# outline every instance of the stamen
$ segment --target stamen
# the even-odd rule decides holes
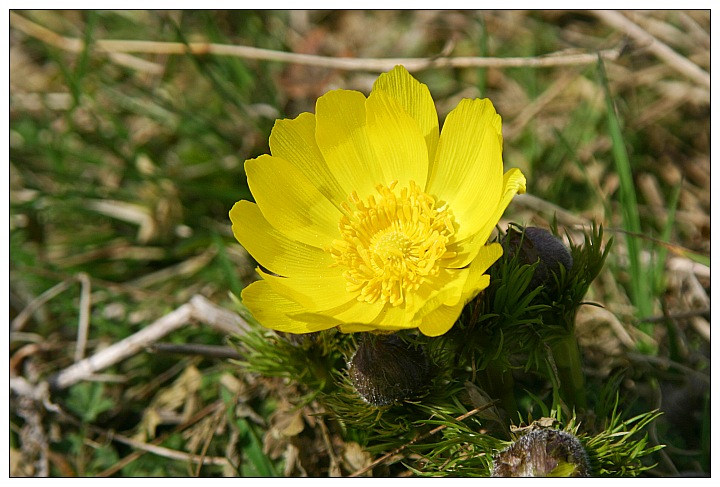
[[[346,212],[338,224],[342,239],[334,241],[328,249],[335,259],[335,265],[345,268],[344,276],[347,280],[347,291],[359,292],[358,300],[373,303],[379,300],[397,307],[404,302],[407,291],[417,290],[429,277],[438,275],[440,269],[439,260],[454,257],[457,253],[445,250],[455,232],[453,218],[446,205],[436,209],[434,199],[425,193],[412,181],[397,194],[394,190],[399,182],[393,181],[389,186],[379,185],[375,187],[379,195],[370,195],[364,202],[354,191],[342,205]]]

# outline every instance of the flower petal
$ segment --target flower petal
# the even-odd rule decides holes
[[[396,100],[406,113],[416,120],[424,137],[429,156],[428,160],[431,165],[434,161],[439,135],[439,128],[437,111],[427,85],[421,83],[411,76],[404,66],[396,66],[390,72],[381,74],[374,84],[371,95],[377,92],[382,92],[386,93]],[[422,186],[426,181],[415,181]]]
[[[388,305],[378,301],[374,303],[370,303],[353,300],[335,308],[330,309],[315,313],[307,312],[292,316],[298,319],[311,321],[316,320],[324,321],[331,320],[338,326],[353,325],[366,325],[372,323],[377,317]],[[380,329],[376,326],[372,326],[372,329]]]
[[[512,199],[516,194],[525,192],[526,186],[526,182],[525,177],[519,169],[513,168],[506,172],[503,179],[503,194],[487,223],[478,232],[468,237],[461,241],[455,242],[447,249],[456,253],[455,257],[446,263],[446,266],[450,268],[461,268],[465,266],[475,258],[478,250],[486,243],[496,225]]]
[[[286,277],[301,276],[310,273],[316,273],[318,269],[327,268],[335,262],[332,256],[323,250],[289,238],[270,225],[262,214],[257,205],[249,201],[238,201],[229,212],[232,223],[232,230],[236,238],[260,265],[272,272]]]
[[[478,294],[476,293],[468,293],[465,298],[453,304],[442,304],[435,306],[429,307],[429,312],[423,317],[421,322],[418,327],[421,332],[427,336],[433,337],[441,335],[445,333],[452,327],[459,317],[465,305]],[[474,283],[478,292],[488,287],[491,276],[485,274],[480,276]]]
[[[455,253],[455,256],[444,263],[447,268],[452,268],[457,269],[466,267],[476,256],[479,249],[487,243],[487,237],[483,241],[480,237],[480,233],[476,233],[459,242],[455,242],[448,246],[448,251]]]
[[[428,174],[428,152],[423,136],[416,121],[408,115],[396,100],[382,92],[373,92],[366,102],[367,118],[367,130],[369,141],[382,165],[385,181],[397,180],[399,188],[408,187],[410,181],[414,181],[424,188]]]
[[[365,105],[366,99],[362,93],[349,90],[334,90],[319,98],[316,105],[316,141],[330,171],[336,179],[346,195],[356,192],[362,198],[375,192],[375,187],[379,184],[390,184],[384,177],[382,167],[368,138]]]
[[[464,279],[462,283],[463,288],[458,298],[458,293],[448,293],[444,290],[432,300],[427,302],[426,306],[419,313],[422,319],[419,328],[422,333],[428,336],[438,336],[447,332],[458,318],[464,306],[480,292],[489,285],[490,277],[485,272],[504,252],[499,244],[495,243],[488,246],[483,246],[479,251],[477,257],[468,268],[462,269]]]
[[[499,129],[500,118],[489,99],[476,100],[463,99],[456,108],[449,113],[444,124],[440,138],[435,163],[432,167],[427,192],[436,196],[438,200],[449,203],[458,226],[456,238],[461,240],[474,233],[487,224],[494,212],[502,191],[502,138]]]
[[[485,281],[484,274],[503,254],[503,247],[498,243],[492,243],[492,244],[481,247],[477,255],[468,268],[470,272],[463,291],[464,297],[470,299],[476,295],[481,290],[488,286]]]
[[[296,119],[277,120],[271,132],[269,143],[272,155],[284,159],[292,164],[301,172],[307,176],[324,196],[338,206],[347,198],[347,194],[338,183],[328,168],[318,147],[315,138],[316,125],[315,120],[315,115],[310,113],[301,113]]]
[[[452,327],[459,317],[465,305],[473,298],[461,301],[453,305],[442,305],[438,306],[422,318],[422,321],[419,326],[419,330],[426,336],[434,337],[442,335],[448,331]],[[477,286],[482,290],[488,287],[490,279],[490,275],[482,275],[477,282]]]
[[[502,216],[510,202],[516,194],[523,194],[526,190],[526,179],[523,173],[518,168],[512,168],[505,173],[503,177],[503,186],[502,195],[493,213],[487,223],[479,232],[478,237],[483,241],[487,241],[493,229]]]
[[[338,224],[343,214],[322,194],[304,174],[287,161],[278,157],[263,155],[256,159],[246,161],[245,166],[249,186],[261,211],[271,225],[290,238],[321,248],[330,244],[332,240],[339,237]]]
[[[377,331],[377,327],[373,325],[362,324],[356,323],[350,324],[344,324],[338,325],[338,329],[343,333],[351,333],[368,332],[372,332]]]
[[[430,313],[423,318],[418,328],[422,334],[431,337],[436,337],[445,334],[454,324],[462,311],[462,305],[451,306],[441,305],[432,310]]]
[[[391,306],[386,306],[378,316],[372,323],[382,330],[397,330],[417,328],[419,324],[419,320],[413,310],[405,306],[399,306],[395,307]]]
[[[283,296],[296,302],[306,310],[310,312],[320,312],[324,310],[341,307],[350,302],[357,302],[357,293],[349,293],[346,289],[347,280],[342,275],[342,270],[336,267],[324,269],[318,269],[312,273],[297,277],[288,278],[273,276],[258,269],[258,272],[274,291]]]
[[[243,303],[250,311],[255,319],[265,327],[271,329],[289,333],[300,334],[320,331],[331,328],[335,325],[333,321],[323,320],[306,321],[292,317],[305,311],[300,305],[280,295],[273,290],[266,281],[261,280],[250,284],[243,290],[241,295]]]

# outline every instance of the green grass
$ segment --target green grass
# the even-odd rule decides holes
[[[233,238],[227,212],[237,200],[250,198],[242,162],[269,151],[268,138],[275,120],[313,109],[316,97],[333,88],[368,90],[377,72],[344,71],[225,56],[153,53],[112,56],[97,49],[101,39],[183,42],[203,41],[330,56],[373,57],[434,57],[448,46],[456,56],[532,57],[569,49],[592,52],[621,44],[622,35],[586,12],[554,11],[434,12],[402,11],[97,11],[18,11],[13,13],[60,35],[85,41],[85,48],[71,53],[51,39],[32,37],[13,16],[10,21],[10,320],[47,290],[67,280],[67,289],[35,309],[21,331],[10,334],[11,373],[34,383],[72,365],[80,311],[79,272],[88,273],[92,285],[88,355],[124,339],[199,294],[233,311],[232,297],[254,279],[253,262]],[[601,64],[545,68],[428,69],[414,74],[429,86],[443,118],[461,97],[490,97],[504,121],[504,164],[521,168],[528,178],[528,192],[584,221],[601,223],[616,244],[585,299],[602,305],[610,318],[585,305],[579,309],[576,328],[585,372],[592,381],[603,381],[620,368],[626,373],[617,384],[630,418],[660,406],[655,442],[672,446],[650,475],[668,475],[678,471],[709,474],[709,394],[671,364],[679,364],[705,378],[709,372],[709,340],[699,330],[708,325],[707,316],[673,318],[674,314],[701,309],[710,286],[709,277],[685,278],[666,269],[670,257],[709,265],[710,220],[709,145],[709,94],[647,52],[632,46],[619,60]],[[254,375],[230,361],[143,351],[103,371],[99,382],[82,382],[50,396],[63,415],[36,404],[39,421],[14,393],[11,397],[11,468],[13,475],[34,475],[46,468],[50,476],[223,476],[327,475],[331,464],[327,445],[334,445],[342,473],[353,471],[340,446],[363,437],[344,437],[342,427],[328,423],[326,432],[316,420],[311,396],[300,397],[287,378]],[[650,29],[674,50],[697,62],[708,59],[709,13],[701,11],[635,12],[633,19]],[[176,451],[227,459],[227,465],[204,465],[147,452],[111,439],[112,433],[138,438],[153,400],[174,394],[183,399],[163,409],[155,437],[142,439]],[[225,345],[226,337],[201,322],[169,334],[164,340],[180,344]],[[555,214],[521,200],[512,203],[503,222],[551,227]],[[287,438],[277,434],[277,421],[295,407],[304,412],[303,431]],[[185,392],[176,381],[191,366],[204,376],[199,388]],[[682,422],[672,397],[686,397],[691,420]],[[28,431],[45,439],[46,450],[33,450],[28,442]],[[578,235],[572,223],[559,214],[560,234]],[[520,405],[535,404],[552,397],[520,397]],[[632,353],[644,344],[653,357],[642,359]],[[376,474],[398,474],[403,469],[378,467]],[[218,401],[223,414],[204,410]],[[238,380],[229,393],[227,374]]]
[[[642,259],[643,243],[637,235],[642,232],[638,210],[637,197],[632,172],[632,167],[628,154],[622,128],[618,119],[614,102],[608,84],[607,77],[602,60],[598,60],[598,73],[605,92],[608,130],[612,143],[612,153],[620,184],[620,205],[622,209],[622,218],[623,226],[626,231],[626,245],[630,266],[630,297],[637,310],[638,316],[652,316],[653,306],[651,288],[650,266],[644,265]],[[650,335],[652,330],[647,326],[643,326],[640,330]],[[643,348],[647,349],[647,344],[642,343]]]

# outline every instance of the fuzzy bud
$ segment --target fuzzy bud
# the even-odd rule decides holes
[[[508,448],[494,456],[492,477],[590,477],[589,462],[585,451],[579,440],[571,434],[563,431],[550,429],[542,429],[532,431],[523,436]]]
[[[400,400],[413,397],[425,387],[429,377],[430,361],[423,347],[415,347],[402,341],[397,335],[382,335],[362,334],[356,351],[348,364],[350,377],[356,390],[363,400],[374,406],[385,406]]]
[[[533,264],[539,261],[528,287],[529,291],[541,285],[550,286],[554,284],[553,273],[558,273],[561,265],[565,267],[566,271],[571,271],[573,264],[573,257],[563,242],[547,230],[537,227],[527,227],[520,231],[510,228],[503,242],[503,246],[509,257],[513,257],[517,254],[519,261],[524,264]]]

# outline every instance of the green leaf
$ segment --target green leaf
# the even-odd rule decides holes
[[[74,385],[70,388],[68,397],[66,403],[67,408],[81,418],[84,423],[91,423],[96,419],[98,415],[108,410],[114,406],[114,401],[107,397],[103,396],[104,388],[101,383],[91,382],[85,382]]]

